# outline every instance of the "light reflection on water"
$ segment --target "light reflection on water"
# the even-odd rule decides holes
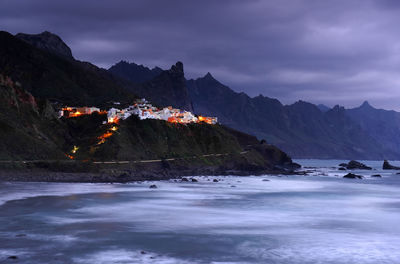
[[[365,161],[367,165],[373,166],[375,170],[354,172],[366,176],[364,180],[341,179],[346,172],[332,168],[343,161],[323,161],[307,160],[298,162],[309,167],[322,167],[309,176],[218,177],[221,182],[213,183],[214,177],[198,177],[199,183],[156,182],[158,189],[147,188],[154,183],[109,184],[21,183],[0,183],[0,263],[13,263],[7,257],[11,255],[19,256],[18,263],[328,263],[400,263],[400,176],[393,171],[380,171],[381,162]],[[384,178],[369,178],[373,174],[381,174]]]

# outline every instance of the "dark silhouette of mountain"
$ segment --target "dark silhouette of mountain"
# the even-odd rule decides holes
[[[171,106],[189,111],[193,111],[193,109],[186,84],[186,81],[184,75],[183,62],[178,62],[168,70],[162,71],[151,80],[141,83],[131,83],[135,80],[140,80],[135,76],[138,74],[136,64],[119,63],[119,67],[114,67],[112,71],[114,75],[124,78],[125,80],[130,79],[131,81],[125,82],[125,87],[133,93],[150,101],[159,106]],[[147,77],[151,75],[159,72],[160,68],[155,68],[152,70],[144,69]],[[125,76],[125,74],[130,72],[134,73],[132,77]]]
[[[208,72],[204,77],[187,81],[190,96],[196,113],[218,116],[221,123],[247,133],[255,135],[259,138],[278,146],[291,155],[298,158],[340,158],[349,159],[353,158],[366,159],[380,159],[384,157],[400,157],[399,152],[384,148],[357,123],[348,117],[344,108],[337,106],[325,112],[321,111],[316,105],[302,101],[286,106],[282,105],[278,100],[269,98],[262,95],[252,98],[243,93],[237,93],[219,82]]]
[[[72,59],[57,55],[47,49],[40,49],[14,36],[7,32],[0,31],[0,68],[4,74],[21,83],[24,88],[38,98],[45,98],[64,103],[78,105],[82,105],[101,104],[108,101],[131,101],[136,97],[132,93],[123,88],[115,77],[107,71],[99,68],[89,63],[85,62],[76,61]],[[37,44],[39,46],[50,46],[46,44],[41,45]],[[46,39],[42,38],[38,40],[46,41]]]
[[[397,153],[400,149],[400,114],[399,112],[373,108],[366,100],[360,107],[355,108],[346,110],[346,114],[353,120],[357,123],[374,139],[378,142],[384,147]]]
[[[151,69],[142,65],[138,65],[134,63],[129,63],[125,61],[120,61],[108,69],[109,71],[119,77],[130,81],[135,84],[142,83],[146,82],[151,80],[162,73],[163,71],[161,68],[157,67]]]
[[[45,31],[39,34],[30,34],[20,33],[16,34],[16,37],[23,40],[32,45],[40,49],[59,55],[68,58],[73,59],[71,50],[64,42],[60,37],[47,31]]]
[[[318,104],[317,106],[322,112],[326,112],[330,110],[331,108],[323,104]]]

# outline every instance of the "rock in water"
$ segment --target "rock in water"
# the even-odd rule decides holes
[[[384,169],[382,170],[400,170],[400,167],[394,166],[390,164],[387,160],[384,160],[382,168]]]
[[[191,181],[194,182],[198,182],[198,180],[194,178],[192,178]]]
[[[216,179],[213,179],[213,182],[220,182]]]
[[[354,174],[353,173],[349,173],[344,176],[343,177],[343,178],[356,179],[363,179],[363,176]]]
[[[157,185],[153,185],[155,184],[149,186],[151,187],[148,188],[153,189],[157,189],[158,188]]]
[[[373,174],[375,175],[371,175],[371,177],[380,178],[381,178],[383,177],[379,174]]]
[[[183,182],[187,182],[190,181],[186,178],[182,178],[181,181]]]
[[[372,168],[360,162],[353,160],[346,164],[345,163],[339,164],[339,166],[344,167],[349,170],[357,169],[364,170],[372,170]]]

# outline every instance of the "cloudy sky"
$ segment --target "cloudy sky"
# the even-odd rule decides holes
[[[243,91],[252,96],[260,94],[277,98],[288,104],[300,99],[316,103],[323,103],[330,106],[338,104],[350,107],[356,106],[367,100],[376,107],[400,110],[400,1],[391,0],[231,0],[78,0],[59,1],[55,0],[0,0],[0,29],[15,33],[37,33],[47,30],[57,34],[71,47],[75,58],[92,62],[97,65],[106,68],[121,60],[165,68],[179,60],[184,63],[187,78],[197,78],[210,71],[215,78],[237,91]]]

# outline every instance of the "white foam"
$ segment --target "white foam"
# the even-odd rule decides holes
[[[94,264],[92,263],[101,264],[129,264],[133,263],[142,264],[152,263],[167,264],[187,264],[191,263],[194,264],[197,262],[190,261],[186,261],[175,258],[164,256],[149,252],[142,254],[141,251],[130,251],[123,249],[112,249],[110,250],[100,251],[96,253],[86,255],[86,257],[74,258],[74,263],[81,264]]]

